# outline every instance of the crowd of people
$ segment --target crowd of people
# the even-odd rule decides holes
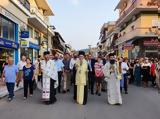
[[[114,53],[111,53],[105,56],[100,55],[97,57],[93,57],[91,54],[85,55],[85,52],[81,51],[77,54],[77,53],[70,55],[69,53],[65,53],[64,56],[60,55],[56,52],[53,56],[47,51],[43,53],[43,57],[39,55],[35,62],[32,62],[30,58],[27,58],[23,55],[20,62],[16,65],[13,64],[13,59],[10,55],[8,57],[2,72],[2,80],[6,82],[7,89],[9,94],[8,99],[10,102],[14,97],[14,90],[15,84],[18,88],[19,83],[23,81],[24,93],[24,100],[28,99],[28,93],[31,98],[33,95],[34,88],[37,83],[41,84],[42,95],[42,99],[45,104],[53,104],[57,101],[56,94],[59,93],[64,93],[73,92],[73,98],[76,103],[84,105],[87,104],[88,94],[100,96],[102,95],[102,92],[108,92],[106,94],[109,104],[118,105],[122,105],[122,94],[128,94],[128,87],[130,83],[137,86],[150,87],[157,88],[160,94],[160,62],[158,59],[140,58],[130,60],[126,58],[120,57],[121,58],[116,57]]]

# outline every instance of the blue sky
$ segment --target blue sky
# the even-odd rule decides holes
[[[51,24],[55,25],[56,29],[62,36],[67,43],[71,44],[73,48],[78,49],[76,50],[81,49],[88,48],[88,45],[96,46],[96,44],[98,41],[101,26],[106,22],[116,20],[118,17],[118,12],[115,12],[114,9],[118,3],[120,1],[118,0],[48,0],[51,5],[55,14],[55,16],[50,18]]]

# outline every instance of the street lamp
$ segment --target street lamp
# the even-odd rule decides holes
[[[47,25],[47,52],[48,50],[49,45],[48,47],[49,35],[49,28],[52,28],[53,30],[57,29],[54,27],[56,26],[50,25],[51,26]]]

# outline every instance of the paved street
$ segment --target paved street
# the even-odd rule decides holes
[[[58,100],[58,102],[54,105],[43,105],[40,100],[40,92],[36,90],[34,97],[28,99],[28,100],[24,101],[22,95],[22,91],[17,92],[15,100],[14,99],[11,103],[7,103],[6,98],[0,100],[0,119],[11,119],[9,118],[16,119],[159,119],[160,117],[160,95],[153,89],[139,88],[132,86],[130,86],[130,90],[128,95],[123,95],[123,102],[124,102],[122,106],[112,106],[107,104],[106,98],[106,94],[103,94],[101,97],[89,95],[88,103],[86,106],[76,105],[72,99],[72,95],[70,94],[61,94],[57,96]]]

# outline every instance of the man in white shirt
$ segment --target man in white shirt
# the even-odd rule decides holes
[[[26,57],[27,56],[23,55],[22,54],[21,61],[18,62],[18,71],[19,69],[18,78],[17,85],[16,86],[18,87],[20,82],[22,81],[23,75],[22,76],[23,72],[23,68],[26,64]]]
[[[75,64],[77,61],[77,55],[75,54],[73,54],[73,58],[72,56],[70,63],[71,77],[71,83],[74,84],[75,82],[75,77],[76,73],[75,68]]]
[[[54,61],[57,68],[58,74],[58,85],[59,83],[58,88],[58,92],[61,93],[61,84],[63,71],[64,64],[63,64],[62,60],[59,59],[59,54],[56,53],[54,57]]]
[[[128,80],[127,76],[127,72],[129,69],[128,65],[127,62],[128,64],[128,59],[126,58],[125,57],[121,65],[122,70],[122,74],[121,87],[120,85],[121,89],[121,93],[123,88],[124,88],[125,94],[128,94],[128,83],[127,78]]]

